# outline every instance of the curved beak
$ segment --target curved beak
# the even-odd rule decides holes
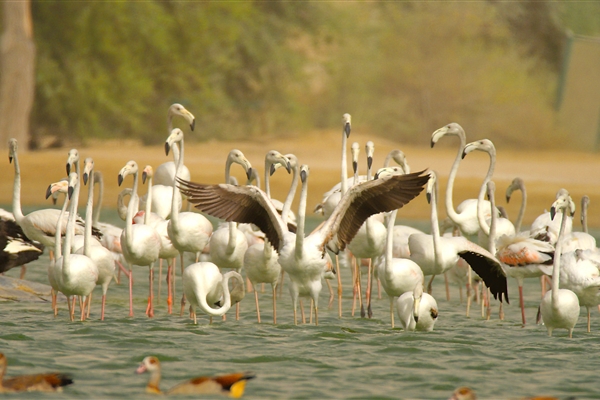
[[[553,205],[550,210],[551,221],[552,219],[553,221],[556,214],[556,209]]]
[[[120,173],[118,176],[118,186],[122,186],[121,185],[124,179],[123,175]]]
[[[147,172],[144,170],[142,173],[142,183],[145,184],[146,182],[146,180],[148,176]]]
[[[86,171],[85,173],[84,171],[83,178],[84,185],[87,185],[88,177],[89,179],[89,175]]]
[[[67,163],[66,165],[66,169],[67,175],[69,175],[71,170],[71,166],[70,163]]]
[[[252,176],[252,167],[251,167],[247,169],[246,174],[248,180],[250,180]]]
[[[165,144],[165,153],[168,157],[170,150],[171,147],[168,141],[166,141]]]
[[[73,186],[69,186],[68,189],[68,197],[70,201],[71,199],[74,191],[74,187]]]
[[[51,196],[53,192],[52,187],[53,189],[53,185],[51,184],[50,184],[47,189],[45,197],[45,199],[47,199]]]
[[[369,169],[371,169],[373,161],[373,157],[372,156],[368,156],[367,159],[367,165]]]

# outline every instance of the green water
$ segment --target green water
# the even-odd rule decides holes
[[[354,399],[371,398],[400,398],[447,399],[456,387],[466,385],[474,388],[480,398],[514,398],[543,394],[561,397],[600,398],[600,391],[597,387],[597,353],[600,348],[600,317],[594,309],[592,316],[592,333],[587,334],[583,309],[572,339],[568,339],[564,330],[555,331],[555,337],[548,337],[544,326],[534,324],[540,294],[539,280],[526,280],[525,295],[528,326],[521,328],[516,282],[509,280],[510,306],[505,307],[506,319],[499,321],[495,302],[491,321],[483,320],[476,305],[467,319],[464,304],[460,304],[457,286],[451,286],[451,301],[446,301],[442,277],[436,278],[433,291],[438,303],[440,316],[433,332],[407,332],[390,326],[387,295],[374,301],[374,318],[350,317],[351,297],[349,270],[342,270],[344,286],[343,318],[338,318],[337,303],[327,309],[328,291],[325,285],[320,300],[319,325],[293,325],[291,302],[286,286],[278,303],[278,325],[273,326],[270,289],[260,294],[262,324],[257,324],[252,293],[242,301],[241,319],[236,321],[234,312],[208,326],[208,317],[202,316],[194,326],[188,318],[167,314],[164,286],[152,320],[144,315],[148,286],[148,267],[134,267],[134,318],[128,318],[127,284],[112,284],[108,292],[106,321],[99,321],[100,292],[97,288],[90,318],[87,322],[70,322],[63,302],[55,319],[48,303],[0,303],[0,349],[9,359],[8,376],[54,370],[72,373],[75,383],[56,396],[32,393],[11,396],[17,398],[152,398],[143,392],[148,376],[133,373],[145,355],[158,355],[163,367],[162,389],[194,376],[246,371],[254,372],[258,378],[248,382],[245,399],[324,398]],[[27,279],[46,283],[47,254],[28,267]],[[7,275],[16,277],[20,271],[12,270]],[[178,298],[181,283],[178,275]]]

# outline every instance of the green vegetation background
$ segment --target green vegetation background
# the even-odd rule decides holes
[[[244,2],[143,2],[31,2],[36,46],[36,96],[32,119],[32,132],[36,138],[50,135],[69,140],[124,137],[139,138],[145,143],[160,143],[166,135],[166,110],[171,103],[180,102],[196,115],[195,140],[252,138],[274,135],[297,135],[308,130],[338,127],[344,111],[353,114],[353,128],[407,143],[426,143],[432,131],[447,122],[458,121],[475,137],[489,137],[499,146],[548,145],[561,136],[553,107],[561,60],[560,39],[544,31],[548,26],[561,34],[568,30],[589,35],[600,34],[600,2],[303,2],[250,1]],[[537,20],[542,27],[532,32],[522,27],[534,27]]]

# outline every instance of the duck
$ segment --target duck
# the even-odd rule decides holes
[[[55,372],[16,376],[9,378],[3,378],[7,368],[7,357],[2,353],[0,353],[0,393],[21,392],[29,392],[33,391],[48,392],[61,392],[63,387],[73,383],[72,377],[68,374]]]

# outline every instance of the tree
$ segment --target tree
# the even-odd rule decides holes
[[[30,112],[33,104],[35,84],[34,77],[35,45],[33,39],[33,31],[30,4],[30,0],[22,1],[3,1],[3,22],[4,30],[0,42],[0,147],[6,147],[8,138],[14,137],[22,144],[21,148],[26,149],[30,139],[29,124]]]

